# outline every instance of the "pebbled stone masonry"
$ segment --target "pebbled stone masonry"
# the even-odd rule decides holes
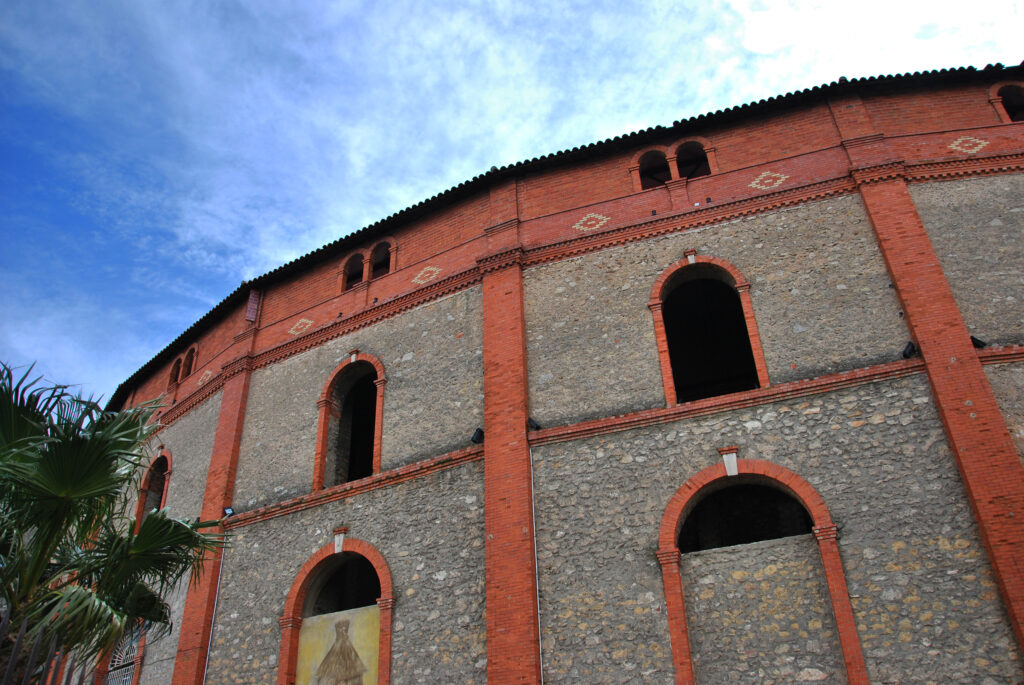
[[[681,569],[695,673],[698,683],[795,683],[808,682],[838,684],[846,682],[845,668],[817,542],[810,534],[684,554],[681,558]]]
[[[268,685],[276,682],[281,633],[278,622],[294,578],[309,556],[333,539],[333,529],[343,525],[349,528],[347,535],[375,546],[389,565],[394,586],[392,678],[393,683],[482,683],[486,681],[484,602],[483,464],[475,462],[388,487],[238,529],[225,556],[207,683],[213,685],[241,683]]]
[[[751,283],[751,297],[771,382],[778,383],[897,359],[909,335],[859,195],[849,195],[601,251],[527,269],[524,275],[531,414],[543,425],[560,424],[665,405],[652,317],[648,304],[653,284],[665,268],[684,258],[684,250],[694,247],[699,254],[721,258],[737,267]]]
[[[806,479],[823,497],[839,528],[839,546],[870,676],[873,682],[1012,682],[1021,675],[1020,657],[991,575],[966,497],[923,374],[772,404],[533,448],[542,635],[547,682],[673,682],[662,576],[655,555],[660,522],[669,499],[688,478],[720,459],[717,447],[737,444],[741,458],[776,462]]]
[[[482,375],[482,322],[480,288],[472,288],[355,332],[308,351],[255,371],[252,376],[242,439],[234,501],[237,512],[311,492],[318,416],[317,401],[330,374],[353,348],[377,357],[384,366],[387,380],[384,391],[381,468],[387,470],[468,445],[473,430],[483,424]]]
[[[1018,453],[1024,463],[1024,362],[1014,364],[1001,364],[984,367],[987,377]]]
[[[960,180],[910,185],[910,192],[970,333],[989,343],[1024,343],[1024,173]]]
[[[160,432],[153,441],[157,445],[162,444],[172,455],[172,470],[168,487],[166,505],[170,514],[178,518],[192,519],[200,515],[205,487],[221,403],[222,392],[218,391],[204,402]],[[141,685],[160,685],[171,682],[186,592],[185,582],[171,593],[168,600],[171,610],[172,627],[168,634],[148,639],[145,648],[145,659],[140,681]]]

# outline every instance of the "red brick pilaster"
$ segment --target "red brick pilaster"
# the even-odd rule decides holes
[[[829,523],[822,526],[816,526],[813,531],[818,543],[826,581],[828,588],[849,683],[866,685],[869,681],[865,662],[859,640],[857,628],[837,542],[838,530],[836,525]]]
[[[251,357],[246,353],[225,365],[223,371],[225,378],[218,421],[207,479],[201,516],[201,520],[218,520],[224,517],[223,511],[232,501],[242,431],[246,407],[251,370]],[[173,685],[202,685],[204,678],[223,553],[220,549],[208,554],[203,567],[203,574],[189,585],[181,625],[176,659],[172,681]]]
[[[488,681],[498,683],[539,683],[541,678],[531,464],[526,432],[528,416],[524,308],[520,250],[512,247],[481,261],[483,274],[484,426],[485,532]],[[512,236],[505,235],[493,241],[498,244]]]
[[[1019,645],[1024,649],[1024,547],[1019,543],[1024,537],[1024,470],[945,276],[897,165],[853,170],[893,282],[905,312],[910,331],[921,353],[939,412]]]
[[[656,553],[662,570],[664,589],[675,675],[676,685],[691,685],[695,680],[688,634],[688,629],[680,570],[678,549],[667,549]]]

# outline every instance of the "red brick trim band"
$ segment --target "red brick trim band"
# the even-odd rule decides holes
[[[470,462],[479,461],[483,458],[483,447],[475,445],[380,473],[369,477],[314,492],[236,515],[224,521],[225,529],[232,530],[323,505],[323,504],[377,489],[385,488],[442,470],[459,466]]]
[[[521,261],[524,266],[533,266],[668,234],[675,233],[821,199],[855,193],[857,186],[850,175],[713,206],[663,213],[650,220],[631,220],[620,227],[527,250],[522,253]],[[360,312],[352,316],[311,331],[295,339],[259,353],[253,359],[253,368],[257,369],[313,348],[339,337],[452,293],[477,285],[482,281],[482,269],[475,267]],[[1024,172],[1024,153],[974,157],[966,159],[905,164],[903,172],[908,183],[972,176]],[[169,425],[220,389],[223,384],[223,374],[219,373],[164,412],[161,418],[163,426]]]
[[[378,658],[378,685],[386,685],[390,682],[392,623],[394,598],[391,574],[385,559],[376,548],[366,542],[345,536],[340,550],[333,541],[322,547],[309,558],[297,573],[286,599],[283,614],[279,621],[282,630],[277,684],[282,685],[291,685],[295,682],[300,632],[304,604],[307,592],[313,581],[334,556],[343,553],[355,553],[367,559],[373,566],[380,582],[381,596],[376,600],[380,610],[380,620]]]
[[[318,411],[318,423],[314,463],[312,490],[316,491],[324,488],[325,478],[325,467],[331,421],[337,420],[341,408],[334,405],[333,394],[339,380],[352,365],[363,362],[371,364],[376,372],[375,415],[374,438],[372,457],[372,473],[380,473],[383,418],[384,387],[386,378],[383,365],[377,357],[353,349],[347,358],[334,369],[329,376],[317,401]]]
[[[868,685],[867,672],[836,539],[836,529],[824,500],[810,484],[788,469],[766,461],[739,459],[737,463],[738,474],[750,480],[765,481],[796,498],[811,516],[832,604],[849,683],[853,685]],[[679,565],[678,535],[686,516],[699,501],[704,490],[713,483],[728,477],[723,463],[715,463],[691,477],[670,499],[663,515],[659,533],[658,558],[662,568],[674,666],[677,685],[689,685],[695,682]]]

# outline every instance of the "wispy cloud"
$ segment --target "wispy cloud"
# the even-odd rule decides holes
[[[126,376],[242,281],[491,168],[650,126],[836,79],[1020,58],[1014,29],[1023,23],[1015,3],[974,3],[966,14],[962,3],[862,2],[855,11],[833,3],[714,0],[682,7],[676,2],[626,3],[567,2],[535,6],[519,2],[416,3],[302,2],[145,3],[110,0],[94,3],[13,2],[0,11],[0,74],[11,113],[1,120],[24,163],[3,173],[19,185],[5,197],[5,234],[19,234],[18,250],[0,258],[9,285],[1,292],[5,310],[27,321],[0,323],[0,355],[26,359],[37,349],[58,367],[88,375],[89,360],[103,354],[131,361],[112,365]],[[20,270],[43,253],[50,255],[49,290]],[[71,332],[86,354],[40,346],[44,336]],[[77,293],[73,306],[52,297],[53,288]],[[39,218],[43,206],[63,208],[61,217]],[[111,379],[89,380],[109,395]]]

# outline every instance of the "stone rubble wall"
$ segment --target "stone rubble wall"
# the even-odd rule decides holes
[[[524,277],[531,414],[543,425],[562,424],[666,405],[651,313],[648,307],[654,282],[665,269],[683,258],[686,248],[733,263],[751,284],[750,294],[771,382],[776,383],[811,377],[897,359],[910,338],[869,221],[859,197],[852,194],[628,245],[526,269]]]
[[[839,544],[869,674],[873,682],[1004,683],[1022,677],[1021,660],[924,374],[829,393],[533,448],[542,637],[546,682],[673,682],[673,673],[661,570],[655,555],[661,519],[671,496],[693,475],[720,460],[717,447],[738,445],[740,458],[772,461],[798,474],[821,494],[839,528]]]

